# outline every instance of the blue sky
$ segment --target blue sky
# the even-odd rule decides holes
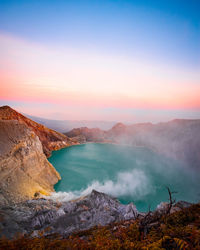
[[[187,1],[183,0],[172,0],[162,1],[158,0],[112,1],[98,1],[94,0],[90,1],[85,0],[79,1],[75,0],[71,1],[40,1],[36,0],[20,1],[7,1],[0,1],[0,30],[6,32],[38,42],[60,45],[66,45],[103,51],[110,51],[110,52],[134,56],[135,54],[161,60],[162,58],[168,62],[186,64],[187,66],[196,67],[199,62],[200,51],[200,0],[194,0]]]
[[[39,47],[47,48],[56,55],[65,50],[83,53],[88,60],[83,60],[77,57],[80,62],[76,70],[81,69],[81,64],[88,68],[100,58],[105,57],[96,67],[101,66],[112,58],[111,66],[115,74],[122,63],[116,66],[114,62],[115,58],[120,61],[134,61],[134,66],[139,60],[140,68],[144,65],[152,66],[159,77],[156,81],[163,88],[156,95],[162,96],[170,88],[174,100],[186,98],[186,104],[198,96],[193,97],[191,93],[197,93],[200,84],[198,80],[200,69],[200,0],[141,0],[129,1],[125,0],[111,1],[95,0],[69,1],[65,0],[53,1],[49,0],[5,1],[0,1],[0,32],[4,37],[2,43],[4,47],[0,52],[4,57],[0,63],[0,67],[8,61],[13,65],[19,61],[20,66],[16,66],[14,72],[8,64],[4,72],[10,72],[17,75],[15,80],[5,79],[1,80],[5,86],[7,81],[13,89],[21,81],[28,84],[28,80],[21,77],[23,70],[37,86],[35,79],[41,72],[35,70],[36,67],[32,61],[33,55],[27,55],[27,58],[16,55],[16,51],[21,49],[20,40],[24,47],[23,53],[34,46],[33,51],[40,51]],[[92,83],[87,83],[86,89],[94,89],[94,95],[98,89],[100,73],[98,72]],[[6,94],[2,99],[15,102],[24,98],[20,96],[14,100]],[[183,103],[174,107],[174,112],[179,108],[181,113],[187,105]],[[151,78],[151,72],[144,70],[143,74],[150,78],[149,82],[155,81],[155,77]],[[81,92],[84,86],[78,86],[71,91]],[[141,79],[143,85],[139,91],[142,92],[148,84]],[[121,87],[128,88],[132,83],[125,84],[122,80]],[[106,108],[116,108],[114,103],[108,103]],[[30,64],[28,69],[21,62],[26,60]],[[5,46],[6,41],[5,36],[10,37],[9,46]],[[103,94],[107,89],[105,85],[101,90]],[[141,102],[146,104],[146,94]],[[124,72],[119,77],[125,76],[130,73]],[[48,101],[53,97],[44,95]],[[87,102],[86,112],[90,113]],[[45,56],[41,53],[41,63]],[[130,91],[138,91],[137,86]],[[70,92],[66,85],[64,90]],[[133,94],[131,100],[137,99]],[[194,109],[200,110],[197,104]],[[173,84],[176,91],[172,92]],[[12,50],[12,60],[9,58]],[[83,74],[79,79],[85,79]],[[61,81],[59,76],[55,81]],[[172,83],[166,82],[166,77]],[[141,84],[135,82],[131,85]],[[66,66],[71,63],[66,61]],[[55,55],[55,61],[59,59]],[[59,71],[59,75],[65,74]],[[179,97],[179,89],[182,94]],[[10,42],[12,37],[14,43]],[[89,92],[84,94],[90,96]],[[183,81],[187,78],[187,83]],[[61,57],[60,61],[65,60]],[[185,91],[183,95],[182,88]],[[106,72],[105,68],[102,72]]]

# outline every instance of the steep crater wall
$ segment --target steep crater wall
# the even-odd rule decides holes
[[[25,125],[15,120],[0,120],[0,205],[8,204],[11,202],[18,202],[30,199],[40,194],[48,194],[54,190],[52,186],[60,180],[60,175],[48,161],[43,151],[42,145],[37,135]]]

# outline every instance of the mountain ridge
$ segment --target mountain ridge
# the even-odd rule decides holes
[[[8,106],[4,106],[0,107],[0,120],[18,120],[19,122],[24,124],[32,130],[39,138],[42,144],[44,152],[48,158],[51,154],[51,151],[60,149],[69,146],[76,144],[77,144],[73,139],[73,141],[65,135],[63,134],[48,128],[47,127],[32,120],[26,117],[20,113]]]
[[[180,161],[183,165],[186,164],[191,165],[191,169],[192,168],[200,169],[200,150],[199,152],[200,144],[200,119],[175,119],[168,122],[164,122],[155,124],[149,123],[140,123],[129,125],[125,125],[121,123],[115,124],[111,129],[106,131],[102,130],[97,130],[85,128],[74,129],[66,133],[63,133],[72,138],[81,138],[82,141],[105,143],[111,143],[124,144],[134,146],[143,146],[155,151],[160,154]]]
[[[113,121],[95,120],[56,120],[39,117],[26,114],[23,113],[23,115],[38,123],[42,124],[52,129],[62,133],[67,131],[68,132],[74,128],[84,127],[93,128],[99,128],[105,130],[109,129],[117,122]]]

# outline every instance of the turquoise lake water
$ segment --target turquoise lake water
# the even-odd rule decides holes
[[[162,201],[168,201],[167,185],[173,191],[178,192],[173,196],[178,200],[184,200],[194,202],[200,200],[200,175],[180,165],[177,162],[159,155],[145,148],[108,144],[100,144],[90,143],[66,148],[53,152],[49,160],[61,175],[62,180],[54,186],[57,193],[57,197],[61,197],[65,200],[69,200],[90,193],[92,189],[109,194],[117,198],[123,203],[133,202],[140,211],[147,211],[149,204],[153,210]]]

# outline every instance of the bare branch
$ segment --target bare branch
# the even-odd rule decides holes
[[[166,212],[166,214],[169,214],[173,205],[176,201],[175,199],[172,199],[172,194],[177,193],[176,191],[171,192],[169,187],[166,187],[168,191],[169,196],[169,200],[170,202],[168,208]]]

